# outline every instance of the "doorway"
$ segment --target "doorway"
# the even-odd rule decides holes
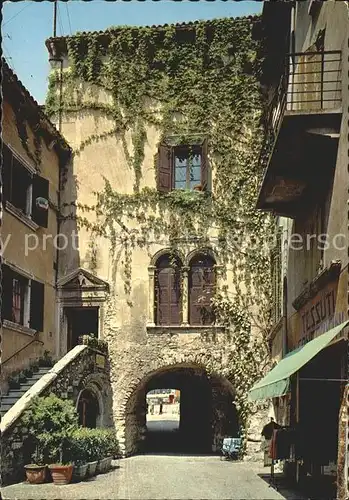
[[[79,417],[79,425],[90,428],[96,428],[97,424],[97,417],[99,413],[99,407],[98,402],[94,394],[88,389],[84,389],[81,393],[79,398],[78,405],[77,409]]]
[[[83,307],[77,308],[67,308],[66,311],[68,327],[67,336],[67,349],[68,351],[79,344],[79,337],[82,335],[91,334],[98,337],[99,311],[99,307]]]

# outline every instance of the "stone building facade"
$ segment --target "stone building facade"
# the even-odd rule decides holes
[[[261,221],[256,222],[252,200],[259,173],[254,169],[259,133],[260,100],[257,76],[258,44],[253,33],[259,18],[242,18],[184,25],[144,28],[117,28],[97,33],[86,33],[70,38],[54,38],[47,41],[52,70],[46,108],[74,150],[74,159],[67,171],[62,197],[62,231],[69,237],[76,230],[78,246],[70,245],[60,260],[59,355],[74,346],[74,328],[80,324],[108,342],[114,419],[123,453],[129,454],[146,449],[146,392],[158,388],[172,388],[181,390],[181,425],[184,446],[193,451],[217,451],[224,436],[238,435],[245,424],[237,402],[245,399],[249,382],[244,382],[244,366],[254,374],[268,364],[267,353],[264,347],[261,311],[268,302],[266,291],[258,280],[260,269],[266,268],[263,259],[249,273],[243,259],[253,227],[264,227]],[[228,316],[236,321],[235,329],[229,320],[214,321],[212,299],[222,294]],[[217,98],[219,71],[227,72],[226,82],[232,85]],[[234,236],[239,238],[236,252],[232,243]],[[193,77],[192,86],[184,82]],[[207,117],[199,119],[206,108]],[[262,285],[269,287],[267,276]]]

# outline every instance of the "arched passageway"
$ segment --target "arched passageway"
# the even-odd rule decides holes
[[[78,401],[77,409],[79,417],[79,424],[85,427],[92,428],[97,428],[97,419],[100,413],[99,409],[99,405],[96,397],[93,392],[88,389],[84,389],[80,394]]]
[[[160,369],[150,374],[142,380],[129,399],[126,406],[125,437],[125,447],[126,454],[159,452],[178,453],[208,454],[219,450],[224,436],[237,436],[239,432],[238,417],[234,402],[234,395],[233,388],[227,380],[217,375],[209,375],[204,367],[197,365],[179,364]],[[146,420],[146,394],[156,389],[167,389],[176,388],[180,393],[180,408],[179,429],[169,431],[157,432],[147,429]]]

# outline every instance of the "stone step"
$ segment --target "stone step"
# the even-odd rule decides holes
[[[15,403],[1,403],[1,413],[3,414],[7,412],[13,405]]]
[[[8,392],[7,396],[11,397],[15,397],[19,399],[19,398],[23,396],[27,391],[26,389],[12,389]]]
[[[27,382],[23,384],[21,384],[20,389],[21,390],[27,391],[28,390],[34,385],[32,384],[31,384]]]
[[[1,408],[4,408],[2,407],[8,404],[12,404],[11,405],[18,401],[20,398],[21,397],[7,396],[3,396],[1,399]]]

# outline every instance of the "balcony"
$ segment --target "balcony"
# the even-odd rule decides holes
[[[266,120],[267,131],[264,145],[260,159],[260,163],[265,172],[257,203],[257,208],[279,215],[295,218],[299,212],[316,203],[329,187],[329,183],[335,167],[342,114],[341,75],[341,51],[323,51],[319,52],[291,53],[287,55],[284,73],[267,109]]]

